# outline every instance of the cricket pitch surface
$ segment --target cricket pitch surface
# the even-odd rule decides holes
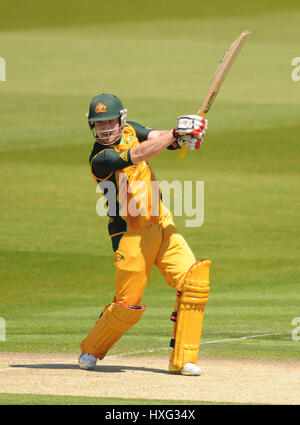
[[[202,376],[198,377],[177,375],[168,372],[168,357],[107,357],[102,362],[98,361],[95,371],[85,371],[78,368],[76,355],[64,354],[44,354],[0,353],[0,392],[5,393],[84,396],[99,397],[144,399],[202,401],[212,402],[266,404],[300,404],[300,362],[288,362],[237,360],[223,360],[203,359],[199,362],[202,369]]]

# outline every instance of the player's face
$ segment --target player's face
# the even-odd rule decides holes
[[[109,120],[97,121],[93,124],[95,124],[95,128],[97,135],[100,140],[101,144],[106,145],[111,145],[115,143],[121,138],[122,132],[120,127],[119,118]]]

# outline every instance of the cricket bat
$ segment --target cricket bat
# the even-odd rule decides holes
[[[227,50],[225,54],[219,64],[214,75],[210,86],[201,107],[198,112],[198,116],[199,115],[205,116],[210,109],[234,61],[237,56],[250,33],[249,31],[245,30],[240,35],[232,44]],[[185,143],[181,147],[178,156],[183,159],[188,149]]]

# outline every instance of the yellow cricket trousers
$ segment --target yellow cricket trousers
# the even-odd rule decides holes
[[[171,215],[161,217],[160,221],[136,232],[125,233],[120,240],[118,248],[115,252],[116,282],[116,290],[113,302],[118,303],[124,303],[132,305],[140,305],[152,268],[155,264],[163,274],[168,285],[178,290],[181,290],[184,278],[188,270],[196,260],[194,255],[184,238],[177,230]]]

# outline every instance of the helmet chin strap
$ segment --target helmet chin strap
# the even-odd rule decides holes
[[[104,134],[112,133],[116,130],[109,130],[98,132],[96,130],[94,126],[91,130],[97,142],[104,146],[110,146],[116,144],[120,141],[123,135],[123,133],[124,129],[120,127],[120,131],[119,132],[115,137],[113,141],[105,140],[109,137],[106,136],[106,137],[101,136],[101,133],[106,133]],[[100,136],[99,134],[100,132]]]
[[[115,131],[114,129],[110,130],[102,131],[101,132],[97,133],[93,122],[88,120],[88,124],[91,131],[94,137],[97,142],[104,146],[109,146],[117,144],[122,138],[125,126],[126,126],[127,118],[127,109],[120,110],[119,124],[120,122],[119,134],[116,135],[115,140],[111,142],[107,142],[105,139],[108,137],[104,138],[101,137],[101,133],[110,133]],[[88,114],[85,115],[88,116]],[[100,133],[100,137],[99,134]]]

